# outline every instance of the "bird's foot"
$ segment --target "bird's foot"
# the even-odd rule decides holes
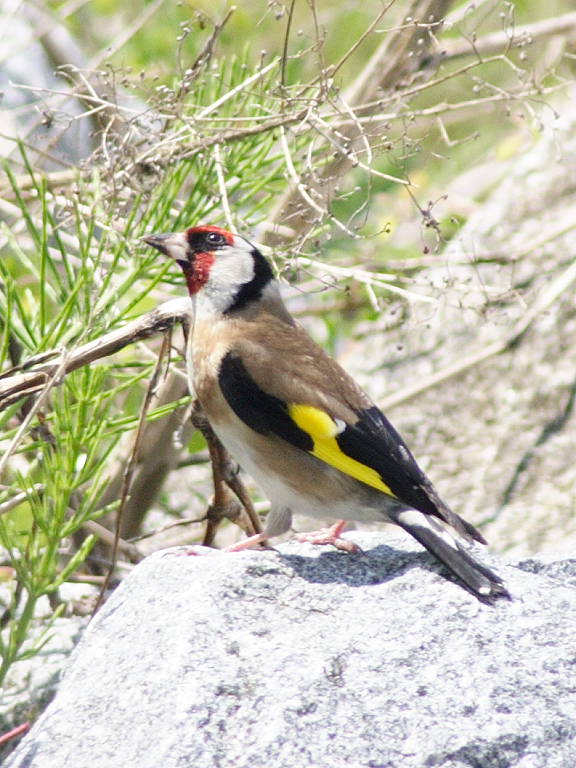
[[[351,541],[341,538],[341,534],[346,526],[347,521],[342,520],[327,528],[307,533],[299,534],[295,537],[297,541],[309,543],[316,545],[331,545],[340,550],[353,554],[362,553],[362,549],[358,545]]]
[[[297,541],[310,543],[314,545],[331,545],[340,550],[353,554],[362,553],[362,549],[353,542],[342,538],[341,534],[347,523],[346,521],[340,521],[329,527],[313,532],[298,534],[294,537]],[[179,556],[208,556],[216,554],[240,552],[246,550],[268,548],[259,546],[266,543],[268,535],[264,533],[258,533],[227,547],[220,549],[199,545],[184,546],[181,551],[172,554]]]
[[[268,537],[265,533],[257,533],[223,549],[222,552],[237,552],[252,549],[262,549],[258,545],[265,543]]]
[[[266,541],[267,537],[264,533],[258,533],[242,540],[230,546],[220,549],[215,548],[202,545],[191,545],[182,548],[182,551],[170,553],[179,556],[208,556],[218,554],[236,552],[251,549],[260,549],[258,545]]]

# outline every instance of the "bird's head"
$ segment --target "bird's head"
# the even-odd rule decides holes
[[[212,311],[222,314],[235,312],[260,299],[265,291],[273,282],[273,272],[268,262],[255,246],[241,236],[215,226],[196,226],[179,233],[153,234],[142,238],[145,242],[176,261],[184,273],[191,297],[201,296],[203,305]]]

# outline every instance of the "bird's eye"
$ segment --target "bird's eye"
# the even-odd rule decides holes
[[[212,245],[221,245],[226,244],[226,239],[222,234],[215,232],[209,232],[206,236],[206,241]]]

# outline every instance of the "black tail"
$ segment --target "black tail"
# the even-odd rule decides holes
[[[510,595],[499,576],[473,558],[463,546],[445,529],[430,516],[418,511],[406,509],[389,513],[391,519],[409,533],[441,562],[481,601],[490,604],[501,597],[510,599]]]

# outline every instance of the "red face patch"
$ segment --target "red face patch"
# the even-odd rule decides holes
[[[195,295],[205,285],[208,280],[211,268],[215,260],[215,254],[207,252],[200,252],[195,254],[193,263],[182,266],[187,285],[190,295]]]

